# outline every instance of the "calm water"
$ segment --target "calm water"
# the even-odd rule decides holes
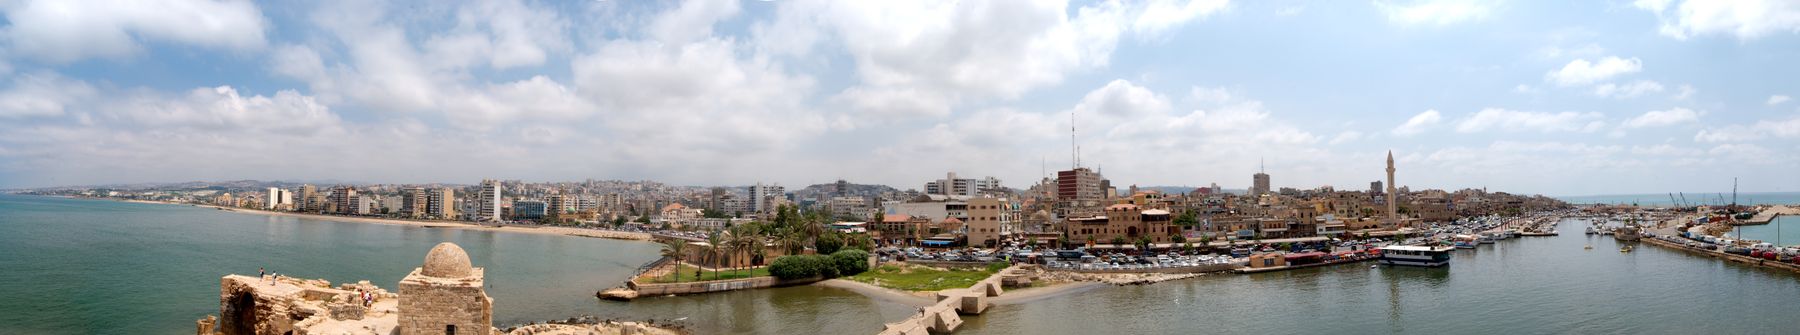
[[[1800,216],[1779,216],[1771,224],[1739,226],[1737,229],[1745,239],[1753,239],[1781,245],[1791,245],[1800,244]]]
[[[1672,204],[1670,194],[1657,194],[1590,195],[1586,196],[1561,196],[1555,198],[1575,204],[1635,204],[1645,206],[1666,206]],[[1800,192],[1758,192],[1754,193],[1737,193],[1737,203],[1742,204],[1788,204],[1793,205],[1800,204]],[[1717,205],[1730,204],[1732,200],[1732,194],[1728,192],[1716,193],[1689,193],[1676,195],[1678,200],[1684,195],[1687,203],[1706,205]]]
[[[488,294],[496,300],[495,321],[501,325],[585,315],[638,319],[687,317],[694,330],[710,333],[806,333],[860,333],[879,328],[884,318],[899,319],[907,316],[908,307],[876,301],[845,290],[805,287],[752,291],[697,297],[655,298],[631,303],[603,302],[593,297],[595,291],[621,283],[635,267],[656,258],[657,246],[651,243],[533,234],[502,233],[339,222],[227,212],[196,207],[92,200],[0,195],[0,284],[0,334],[191,334],[195,320],[218,312],[219,277],[229,273],[254,274],[259,266],[288,275],[341,282],[367,279],[391,291],[437,242],[456,242],[468,252],[475,266],[487,267]]]
[[[906,318],[913,308],[834,289],[807,286],[694,296],[648,298],[628,303],[598,302],[592,292],[621,281],[636,266],[653,258],[657,247],[648,243],[528,234],[514,234],[347,223],[234,213],[191,207],[0,195],[0,292],[0,334],[188,334],[196,318],[217,313],[218,276],[228,273],[253,273],[258,265],[292,275],[341,281],[368,279],[390,289],[436,242],[453,241],[467,249],[476,265],[487,267],[498,320],[502,324],[588,314],[606,317],[671,319],[683,317],[700,333],[814,334],[862,334],[877,331],[883,322]],[[1224,275],[1144,286],[1106,287],[991,309],[986,315],[970,317],[960,334],[1175,333],[1722,333],[1791,333],[1800,323],[1785,306],[1800,300],[1800,275],[1733,265],[1650,246],[1622,255],[1613,239],[1572,234],[1556,237],[1515,239],[1459,252],[1448,269],[1380,268],[1353,265],[1244,276]],[[1561,231],[1581,231],[1580,223],[1570,222]]]

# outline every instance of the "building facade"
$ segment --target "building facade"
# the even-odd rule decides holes
[[[475,221],[497,222],[502,220],[500,199],[502,195],[500,180],[484,180],[481,185],[478,194],[475,217]]]

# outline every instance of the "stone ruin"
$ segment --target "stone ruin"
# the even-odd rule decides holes
[[[492,327],[492,302],[483,289],[483,268],[473,268],[466,253],[454,243],[441,243],[432,249],[422,267],[414,269],[400,284],[402,294],[391,293],[365,281],[344,284],[334,288],[325,279],[304,280],[287,277],[256,277],[229,274],[221,279],[219,317],[209,316],[196,322],[198,335],[252,335],[363,334],[498,334],[498,330]],[[357,290],[372,292],[373,301],[366,304]]]
[[[484,269],[472,267],[469,258],[461,248],[451,243],[440,243],[429,252],[422,267],[415,269],[399,283],[400,289],[404,294],[399,300],[399,330],[401,335],[416,335],[437,334],[454,335],[467,334],[486,335],[496,333],[492,326],[492,300],[486,295],[483,287]]]

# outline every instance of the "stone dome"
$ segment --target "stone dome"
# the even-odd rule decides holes
[[[462,278],[472,275],[472,266],[468,256],[464,250],[454,243],[445,242],[437,245],[427,254],[421,273],[426,276],[444,278]]]

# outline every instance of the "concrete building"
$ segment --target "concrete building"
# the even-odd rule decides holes
[[[289,190],[285,189],[271,187],[267,189],[267,194],[265,200],[265,209],[272,210],[291,210],[294,204],[293,195]]]
[[[785,199],[785,191],[783,187],[778,185],[765,185],[761,183],[757,183],[749,188],[749,211],[756,213],[764,213],[771,212],[775,209],[775,205]]]
[[[974,197],[985,192],[993,192],[1003,188],[996,177],[987,177],[983,179],[970,179],[958,178],[954,172],[948,172],[945,179],[928,182],[924,185],[925,194]]]
[[[967,230],[967,244],[974,246],[996,246],[1012,233],[1016,220],[1013,216],[1013,205],[1004,198],[984,198],[970,199],[967,205],[968,217],[966,221]]]
[[[305,184],[300,187],[297,203],[299,210],[309,212],[318,212],[323,206],[322,202],[315,186],[309,184]]]
[[[1263,172],[1259,172],[1253,175],[1253,185],[1250,191],[1250,196],[1255,197],[1270,193],[1271,190],[1270,185],[1270,176]]]
[[[481,184],[478,194],[475,217],[475,221],[497,222],[502,220],[500,199],[502,195],[500,180],[484,180]]]
[[[1104,215],[1072,218],[1066,224],[1065,230],[1069,235],[1071,243],[1084,243],[1092,240],[1096,246],[1109,246],[1117,239],[1122,239],[1125,243],[1130,244],[1147,237],[1152,243],[1161,244],[1171,243],[1174,236],[1181,235],[1180,229],[1172,224],[1172,215],[1166,208],[1141,206],[1130,204],[1115,204],[1105,208]]]
[[[827,205],[830,209],[834,218],[843,219],[868,219],[872,214],[873,209],[865,198],[852,196],[838,196],[828,200]]]
[[[423,265],[415,269],[399,282],[398,319],[397,332],[401,335],[431,335],[446,334],[453,335],[468,334],[485,335],[493,333],[492,320],[493,300],[484,292],[484,268],[473,267],[466,253],[456,244],[445,242],[434,247],[428,254]]]
[[[548,205],[545,201],[529,200],[519,200],[512,203],[512,218],[523,220],[533,220],[545,217],[548,213]]]
[[[429,206],[429,197],[424,188],[418,187],[409,187],[403,193],[402,206],[399,213],[404,217],[419,219],[420,218],[425,218],[428,214],[427,210]]]
[[[338,214],[355,214],[357,192],[353,186],[339,186],[333,188],[328,198],[331,207],[336,210],[334,212]]]
[[[1107,198],[1105,187],[1107,183],[1099,173],[1083,167],[1079,167],[1069,170],[1059,171],[1056,180],[1056,195],[1057,205],[1064,216],[1075,216],[1071,213],[1084,212],[1097,212],[1102,202]]]
[[[426,212],[429,217],[440,219],[455,219],[457,216],[455,191],[451,188],[438,188],[430,192],[427,198]]]

